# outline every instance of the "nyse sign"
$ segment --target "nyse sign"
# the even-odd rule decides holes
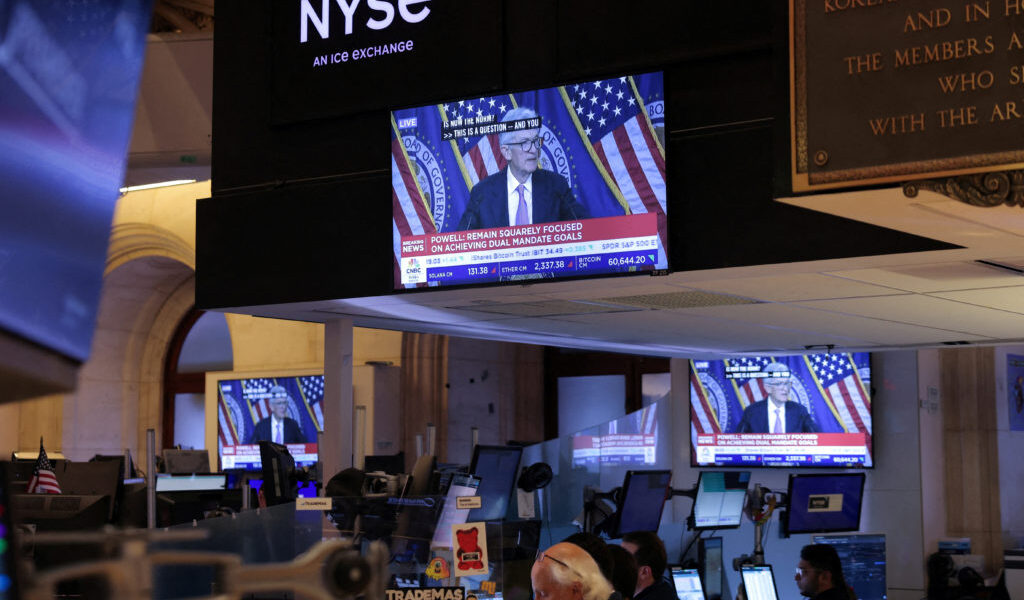
[[[498,88],[502,75],[502,3],[473,0],[276,0],[267,4],[273,33],[267,55],[272,65],[271,121],[285,123],[332,117],[395,106],[432,102]]]
[[[309,26],[313,25],[322,40],[331,37],[331,15],[335,6],[344,21],[344,35],[352,35],[357,12],[360,6],[360,0],[321,0],[319,11],[315,10],[313,4],[317,0],[300,0],[300,28],[299,39],[300,43],[307,43],[309,36]],[[395,6],[390,2],[383,0],[367,0],[364,12],[369,14],[363,23],[365,27],[374,30],[386,30],[395,20]],[[409,7],[430,2],[430,0],[398,0],[397,7],[401,19],[408,23],[420,23],[430,15],[430,7],[424,6],[415,11]]]

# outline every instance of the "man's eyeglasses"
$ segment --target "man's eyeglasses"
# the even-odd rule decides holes
[[[797,577],[801,577],[805,576],[809,572],[816,572],[814,573],[820,572],[820,569],[814,568],[813,567],[805,568],[795,567],[795,573]]]
[[[575,569],[565,562],[555,557],[548,554],[544,551],[538,550],[535,558],[535,562],[540,563],[546,559],[564,567],[582,579],[582,577]]]
[[[539,137],[536,137],[531,139],[525,140],[518,142],[510,142],[505,145],[510,146],[515,146],[520,148],[524,152],[529,152],[536,148],[541,148],[543,144],[543,138]]]

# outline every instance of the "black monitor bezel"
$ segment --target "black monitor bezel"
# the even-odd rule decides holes
[[[771,564],[763,564],[759,565],[749,564],[741,565],[740,569],[741,579],[744,585],[744,589],[746,590],[745,579],[743,575],[745,569],[756,569],[767,568],[771,576],[771,580],[774,593],[774,598],[771,600],[781,600],[778,591],[777,583],[774,574],[774,570]],[[749,600],[749,595],[747,597]]]
[[[718,536],[711,536],[698,538],[698,570],[700,574],[706,600],[721,600],[722,595],[721,593],[725,587],[721,579],[725,571],[724,550],[724,541],[722,537]],[[719,549],[723,553],[720,568],[720,579],[716,588],[719,593],[712,596],[709,591],[709,587],[707,579],[707,551],[709,547],[714,547]]]
[[[514,453],[518,455],[516,467],[511,473],[507,498],[511,497],[515,489],[519,471],[519,467],[522,461],[523,446],[477,445],[474,449],[469,469],[469,473],[481,479],[478,489],[478,495],[483,499],[485,488],[488,484],[487,477],[476,472],[481,453],[496,452]],[[486,510],[486,506],[476,509],[472,509],[467,518],[467,522],[478,521],[497,520],[504,519],[505,514],[494,519],[483,518],[489,515],[481,516],[481,512]]]
[[[711,470],[705,470],[699,472],[698,482],[691,509],[691,517],[695,518],[695,511],[699,496],[701,491],[705,473],[746,473],[748,477],[747,483],[747,487],[744,494],[748,493],[752,475],[751,471],[745,469],[737,471]],[[719,524],[708,526],[698,526],[694,519],[692,529],[696,531],[731,529],[737,529],[743,524],[743,512],[741,507],[740,516],[736,525],[725,525]]]
[[[671,479],[672,473],[671,469],[653,469],[649,470],[628,470],[625,474],[622,487],[616,498],[616,510],[614,522],[614,529],[608,534],[614,539],[621,538],[624,533],[630,533],[633,531],[622,531],[622,518],[623,512],[626,507],[626,500],[628,496],[629,488],[633,477],[640,475],[664,474],[668,475],[665,497],[660,506],[657,520],[659,524],[663,515],[665,502],[670,498],[671,488]]]
[[[679,591],[675,584],[675,571],[692,571],[696,573],[699,587],[700,586],[701,597],[707,600],[707,596],[699,569],[684,566],[680,564],[669,564],[666,568],[677,599],[679,596]]]
[[[788,506],[781,519],[781,524],[786,535],[855,532],[860,532],[860,523],[863,513],[864,491],[866,480],[866,474],[862,471],[856,472],[826,473],[806,473],[790,474],[787,489]],[[801,529],[795,530],[790,527],[791,517],[794,511],[794,496],[793,492],[794,480],[799,479],[806,480],[828,478],[830,477],[851,478],[860,477],[859,496],[857,500],[857,508],[856,529],[840,528],[812,529]]]

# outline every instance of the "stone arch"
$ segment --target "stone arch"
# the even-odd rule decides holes
[[[195,252],[190,243],[170,231],[151,224],[133,222],[114,225],[112,232],[91,355],[80,370],[76,392],[65,397],[63,409],[63,444],[65,455],[74,460],[87,460],[95,454],[117,454],[129,448],[138,461],[145,455],[145,430],[154,428],[160,438],[163,365],[171,336],[183,316],[194,304],[195,278]]]

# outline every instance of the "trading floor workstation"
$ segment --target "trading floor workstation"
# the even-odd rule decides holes
[[[373,571],[373,584],[386,589],[460,589],[479,598],[530,598],[530,570],[536,553],[576,531],[595,533],[612,542],[635,531],[681,532],[679,549],[671,542],[669,576],[682,600],[717,600],[734,597],[742,580],[748,598],[776,600],[775,586],[764,548],[789,535],[817,534],[849,560],[848,579],[862,599],[885,600],[885,535],[860,533],[865,473],[859,469],[830,473],[793,471],[783,489],[770,490],[757,481],[763,470],[702,467],[687,487],[677,487],[671,468],[657,468],[683,452],[672,440],[671,419],[655,422],[642,435],[629,434],[630,423],[650,423],[654,412],[672,413],[667,400],[634,414],[566,438],[533,445],[475,446],[469,465],[438,463],[432,447],[432,430],[425,431],[428,442],[408,473],[403,455],[364,457],[364,469],[346,469],[330,477],[317,474],[316,463],[304,467],[282,443],[258,442],[258,458],[237,469],[240,448],[219,449],[235,468],[213,473],[207,451],[164,450],[153,493],[151,523],[174,532],[205,533],[206,541],[165,539],[154,529],[150,542],[167,553],[219,549],[238,554],[247,563],[293,563],[323,537],[338,537],[365,556],[383,544],[388,559]],[[148,484],[120,459],[79,464],[57,460],[50,466],[69,494],[48,496],[25,494],[23,487],[39,465],[31,457],[15,463],[16,483],[7,489],[11,516],[33,530],[21,536],[36,548],[35,559],[59,567],[71,541],[57,537],[48,549],[47,532],[92,530],[93,539],[77,541],[86,552],[102,546],[102,525],[146,526]],[[154,581],[168,593],[184,596],[204,593],[218,577],[210,568],[218,563],[206,556],[206,567],[154,565]],[[717,444],[744,439],[768,453],[791,434],[720,434]],[[723,535],[730,535],[754,524],[741,555],[731,556],[723,550]],[[77,481],[107,482],[109,490],[79,497],[72,493],[89,486]],[[96,591],[72,577],[57,589],[88,594]],[[296,511],[306,497],[319,496],[329,499],[328,505]],[[95,500],[72,512],[70,502],[80,498]],[[674,505],[681,502],[687,515],[676,523]],[[822,456],[820,450],[805,450],[805,456]],[[112,551],[107,560],[127,560]],[[298,444],[296,451],[309,452],[309,445]],[[690,407],[694,423],[700,411]]]

